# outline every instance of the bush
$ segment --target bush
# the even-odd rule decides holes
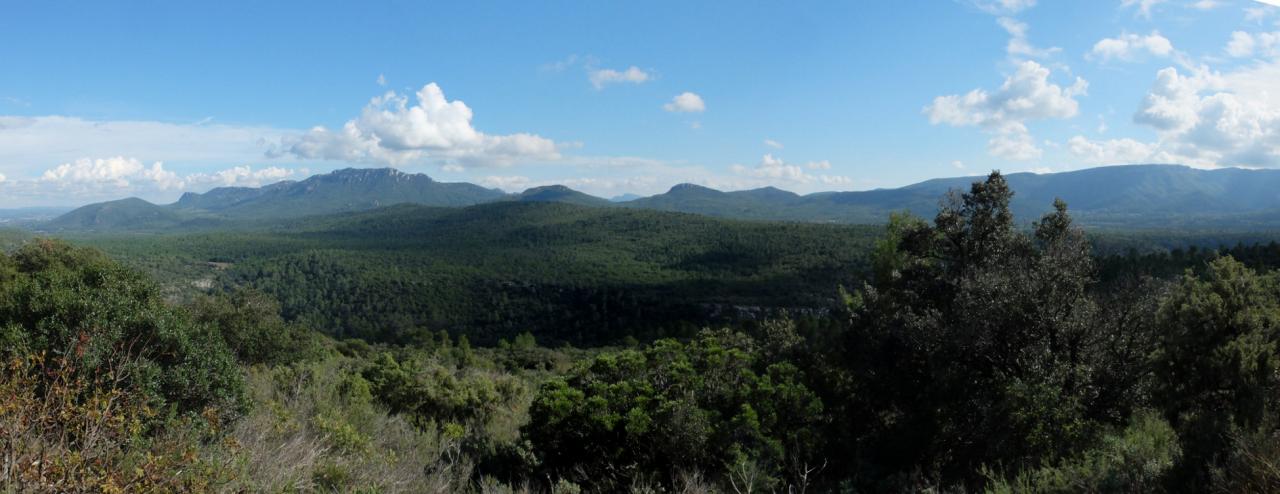
[[[207,409],[203,414],[165,418],[148,405],[148,396],[129,384],[131,364],[126,361],[113,361],[89,374],[79,371],[73,362],[43,355],[10,358],[0,369],[0,452],[0,492],[203,492],[225,481],[229,472],[217,458],[222,421],[215,409]]]
[[[642,351],[629,350],[601,355],[573,370],[566,379],[555,379],[542,386],[531,409],[531,421],[525,430],[547,474],[568,479],[592,490],[617,490],[649,474],[669,480],[684,471],[722,472],[727,485],[732,469],[749,465],[757,475],[752,483],[757,486],[773,484],[789,465],[802,463],[819,438],[812,436],[822,418],[822,403],[801,383],[799,372],[789,364],[760,365],[753,341],[738,333],[708,331],[689,344],[664,339]]]
[[[1180,450],[1174,430],[1154,413],[1146,412],[1137,415],[1129,426],[1120,433],[1105,436],[1099,446],[1061,464],[1022,472],[1010,480],[1000,479],[990,468],[983,471],[990,481],[985,492],[996,494],[1031,492],[1040,493],[1113,492],[1162,492],[1166,476],[1180,455]]]
[[[319,334],[300,325],[287,323],[280,317],[280,304],[263,293],[248,289],[238,289],[226,294],[199,297],[191,306],[191,311],[196,322],[208,325],[219,334],[241,362],[249,364],[287,364],[306,359],[315,359],[323,354]]]
[[[8,344],[1,352],[10,357],[47,354],[44,364],[92,382],[92,375],[104,368],[127,365],[127,388],[139,391],[151,407],[171,406],[180,413],[197,413],[211,407],[233,416],[246,410],[242,378],[232,355],[219,336],[163,302],[154,284],[137,272],[127,270],[96,251],[73,247],[57,241],[42,240],[27,244],[9,256],[0,256],[0,340]]]

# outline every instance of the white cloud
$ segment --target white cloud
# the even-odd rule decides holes
[[[763,142],[768,147],[776,149],[783,149],[783,144],[777,141],[770,139],[764,139]]]
[[[1224,5],[1221,1],[1217,0],[1199,0],[1194,3],[1191,6],[1196,9],[1201,10],[1211,10],[1220,7]]]
[[[1257,7],[1250,7],[1245,9],[1245,22],[1260,22],[1264,20],[1276,10],[1273,6],[1259,6]],[[1259,0],[1259,3],[1264,3],[1260,0]]]
[[[1126,33],[1114,38],[1105,38],[1095,43],[1091,51],[1086,58],[1093,59],[1098,59],[1104,62],[1115,60],[1126,61],[1134,61],[1147,54],[1159,57],[1169,57],[1175,53],[1171,42],[1157,31],[1153,31],[1148,35],[1144,36]]]
[[[387,81],[384,74],[379,74],[376,80],[376,83],[380,86],[385,86],[387,85]]]
[[[1011,36],[1005,48],[1007,52],[1011,57],[1020,57],[1043,58],[1061,50],[1055,47],[1044,49],[1034,47],[1028,40],[1029,26],[1025,23],[1009,17],[1001,17],[996,21]]]
[[[1272,32],[1265,32],[1253,34],[1241,31],[1234,31],[1226,48],[1227,53],[1233,57],[1240,58],[1251,57],[1256,54],[1266,56],[1276,56],[1280,47],[1280,31]]]
[[[808,174],[805,170],[827,170],[831,168],[830,162],[825,160],[808,162],[803,164],[791,164],[771,154],[765,154],[755,167],[748,167],[737,164],[731,166],[730,170],[736,174],[763,180],[763,183],[775,184],[779,183],[800,184],[806,184],[821,183],[827,185],[848,185],[854,183],[851,179],[841,176],[815,175]]]
[[[535,187],[550,185],[561,185],[602,197],[628,191],[647,191],[658,192],[654,188],[658,180],[651,176],[629,177],[612,177],[608,178],[590,177],[565,178],[557,179],[533,179],[527,176],[515,175],[510,176],[490,175],[478,179],[476,183],[492,188],[497,188],[510,193],[517,193]]]
[[[146,161],[162,161],[184,167],[210,169],[228,164],[261,161],[270,142],[295,131],[259,126],[241,126],[218,124],[181,124],[153,121],[101,121],[61,116],[0,116],[0,172],[17,179],[30,176],[33,170],[46,168],[61,163],[70,163],[85,157],[130,156]]]
[[[154,199],[172,199],[180,192],[188,190],[202,191],[216,186],[259,186],[280,181],[301,174],[309,173],[307,169],[288,169],[280,167],[269,167],[255,170],[247,164],[209,173],[196,173],[183,176],[166,168],[162,162],[154,162],[149,166],[133,157],[116,156],[105,158],[80,158],[47,169],[36,178],[4,181],[0,188],[5,194],[23,196],[41,203],[53,203],[48,199],[57,198],[65,205],[68,198],[80,203],[98,200],[118,199],[127,196],[142,196]]]
[[[1242,166],[1273,167],[1280,166],[1280,95],[1275,94],[1275,81],[1280,79],[1280,62],[1258,64],[1225,74],[1201,71],[1184,76],[1171,66],[1158,72],[1155,83],[1134,116],[1135,122],[1153,127],[1160,135],[1159,150],[1166,156],[1189,164],[1205,166]]]
[[[602,89],[608,84],[619,83],[629,83],[638,84],[650,81],[653,75],[635,66],[631,66],[623,71],[611,69],[596,69],[588,70],[588,77],[590,82],[597,90]]]
[[[1088,82],[1078,76],[1073,84],[1065,88],[1049,82],[1050,70],[1031,60],[1020,63],[1015,73],[1007,78],[997,91],[991,92],[981,89],[975,89],[963,95],[938,96],[923,110],[932,124],[947,124],[953,126],[980,126],[995,135],[988,143],[988,152],[992,155],[1014,160],[1029,160],[1038,158],[1041,154],[1026,126],[1026,122],[1045,119],[1064,119],[1073,117],[1080,111],[1076,96],[1087,94]]]
[[[529,188],[532,181],[529,177],[516,175],[510,176],[503,176],[492,175],[485,176],[477,180],[478,184],[491,188],[497,188],[509,192],[518,192]]]
[[[561,158],[557,146],[552,140],[531,134],[489,135],[476,130],[472,124],[472,111],[463,101],[448,101],[437,84],[429,83],[416,93],[416,104],[410,105],[409,98],[390,91],[372,99],[357,118],[350,120],[339,130],[333,131],[317,126],[304,134],[284,137],[268,156],[292,155],[301,158],[375,164],[401,165],[427,161],[446,162],[469,166],[507,166],[520,161],[552,161]]]
[[[564,59],[544,64],[539,67],[539,70],[546,72],[562,72],[566,69],[575,65],[579,62],[580,57],[576,54],[571,54]]]
[[[972,4],[979,9],[994,15],[1009,15],[1014,14],[1035,6],[1037,0],[973,0]]]
[[[1153,11],[1154,7],[1168,0],[1122,0],[1122,8],[1137,7],[1137,15],[1141,17],[1149,19]]]
[[[1078,135],[1071,138],[1068,142],[1070,152],[1085,163],[1092,165],[1117,164],[1130,164],[1143,162],[1149,160],[1155,152],[1151,145],[1127,138],[1094,141]]]
[[[257,187],[282,181],[293,177],[307,174],[310,170],[304,169],[290,169],[272,166],[256,170],[246,164],[211,173],[199,173],[188,175],[185,179],[186,186],[191,188],[202,187],[220,187],[227,186],[250,187]]]
[[[1185,129],[1195,124],[1198,118],[1199,92],[1212,87],[1220,87],[1221,81],[1213,75],[1206,72],[1200,72],[1192,76],[1181,76],[1173,66],[1159,71],[1152,87],[1134,118],[1136,122],[1149,125],[1163,131],[1173,131]]]
[[[61,186],[75,186],[128,188],[135,184],[160,190],[177,189],[184,185],[183,181],[173,172],[165,170],[161,162],[155,162],[149,168],[135,158],[113,157],[96,159],[83,158],[69,163],[64,163],[46,171],[40,176],[40,181]]]
[[[939,96],[924,110],[933,124],[945,123],[954,126],[964,126],[975,125],[997,127],[1010,123],[1019,123],[1030,120],[1055,118],[1062,119],[1073,117],[1078,113],[1078,103],[1074,97],[1086,94],[1088,82],[1078,77],[1073,85],[1065,88],[1048,81],[1050,70],[1031,60],[1020,64],[1015,74],[1006,78],[1002,86],[994,94],[978,88],[963,95]]]
[[[1016,161],[1028,161],[1040,158],[1043,153],[1041,149],[1035,145],[1034,141],[1025,126],[1018,124],[1011,124],[998,130],[995,136],[989,140],[987,150],[990,155]]]
[[[686,112],[697,113],[705,111],[705,104],[702,98],[697,94],[690,92],[684,92],[673,97],[672,101],[665,104],[663,107],[667,112]]]
[[[963,161],[957,160],[955,160],[951,162],[952,167],[958,169],[964,169],[966,166]]]

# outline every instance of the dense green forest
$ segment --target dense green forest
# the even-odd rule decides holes
[[[0,374],[0,490],[23,492],[1076,492],[1275,492],[1280,486],[1280,247],[1228,238],[1224,249],[1181,238],[1147,249],[1139,237],[1124,237],[1103,248],[1074,224],[1064,202],[1024,229],[1008,208],[1013,194],[1001,175],[995,173],[948,200],[933,219],[895,214],[884,228],[731,222],[679,214],[512,202],[451,210],[404,206],[278,224],[274,228],[163,235],[70,237],[70,242],[13,236],[0,263],[0,336],[6,364]]]
[[[486,345],[530,331],[549,344],[597,345],[678,335],[690,336],[703,324],[789,313],[800,317],[827,312],[836,302],[836,285],[865,276],[868,251],[880,227],[743,222],[672,213],[594,208],[559,203],[508,202],[457,209],[403,205],[371,211],[277,223],[270,228],[165,235],[79,236],[70,239],[100,248],[129,265],[154,273],[181,293],[197,286],[249,286],[278,298],[286,317],[340,338],[357,337],[372,341],[402,341],[424,330],[445,330]]]

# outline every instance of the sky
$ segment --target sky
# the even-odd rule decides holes
[[[932,178],[980,174],[993,170],[1046,173],[1125,163],[1175,163],[1198,167],[1280,168],[1280,0],[908,0],[888,2],[627,2],[573,1],[163,2],[0,1],[0,207],[63,206],[134,196],[161,203],[218,186],[255,186],[348,167],[388,167],[513,191],[557,182],[601,197],[659,193],[684,182],[731,190],[773,186],[802,193],[896,187]]]

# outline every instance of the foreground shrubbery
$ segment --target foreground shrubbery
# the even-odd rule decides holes
[[[820,400],[802,383],[803,379],[794,364],[764,360],[757,342],[745,335],[724,332],[707,332],[686,345],[673,340],[660,340],[642,351],[631,350],[596,357],[570,373],[567,379],[554,379],[543,386],[532,408],[532,422],[524,431],[536,449],[540,470],[601,491],[616,491],[647,475],[686,472],[730,473],[723,478],[748,490],[766,491],[782,487],[792,467],[819,466],[814,456],[819,424],[826,418]]]

